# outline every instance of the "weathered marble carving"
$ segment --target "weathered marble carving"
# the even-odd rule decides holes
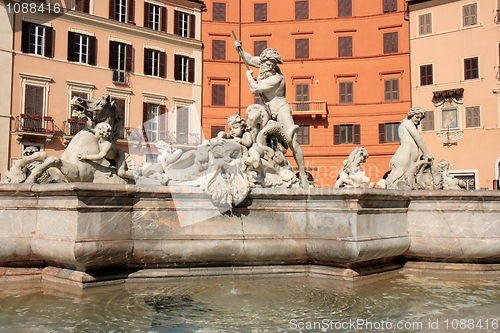
[[[422,186],[427,188],[427,179],[429,174],[431,174],[429,164],[432,165],[433,157],[428,153],[426,145],[417,128],[421,121],[425,115],[425,110],[420,107],[414,107],[409,110],[406,118],[401,122],[398,132],[401,144],[392,158],[390,162],[391,171],[386,180],[385,185],[387,189],[420,189]],[[419,162],[420,151],[422,151],[423,157]]]
[[[29,146],[24,149],[22,158],[14,162],[9,172],[9,177],[7,182],[16,183],[21,183],[25,181],[30,175],[33,169],[37,166],[41,164],[48,156],[45,152],[39,151],[38,147]],[[50,176],[48,172],[44,172],[40,178],[40,183],[44,183],[48,180]]]
[[[115,147],[120,128],[120,119],[117,107],[108,94],[99,99],[86,100],[75,96],[71,102],[73,109],[73,116],[85,121],[86,127],[75,135],[60,158],[46,155],[37,159],[41,162],[32,169],[30,175],[23,181],[27,183],[40,183],[44,181],[45,174],[55,168],[59,170],[64,176],[64,181],[69,182],[120,183],[128,183],[133,182],[134,178],[133,168],[134,164],[130,157],[124,152]]]
[[[347,160],[344,161],[343,166],[339,173],[339,177],[335,184],[335,187],[374,187],[374,183],[370,183],[370,178],[365,176],[365,172],[361,169],[361,163],[365,163],[369,155],[367,151],[364,147],[356,147],[350,154]]]
[[[303,152],[298,143],[296,135],[299,127],[293,121],[291,108],[286,98],[286,86],[284,77],[278,65],[283,63],[277,50],[271,48],[267,48],[258,56],[253,56],[243,50],[241,41],[236,40],[234,45],[247,66],[246,76],[250,90],[254,94],[259,94],[262,100],[269,119],[277,122],[283,127],[286,140],[292,152],[299,169],[300,182],[303,187],[308,188],[309,184],[305,170]],[[249,69],[249,65],[260,69],[257,80],[253,78],[254,71]]]
[[[466,189],[466,184],[464,181],[454,177],[454,176],[449,174],[449,170],[450,164],[448,161],[443,159],[439,161],[435,167],[433,174],[434,184],[434,188],[437,189],[451,190],[452,189]]]

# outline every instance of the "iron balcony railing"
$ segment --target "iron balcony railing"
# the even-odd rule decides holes
[[[15,118],[15,128],[17,132],[31,132],[53,134],[54,132],[54,123],[52,117],[48,116],[35,115],[27,114],[23,113]]]

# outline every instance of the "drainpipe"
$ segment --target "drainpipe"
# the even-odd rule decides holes
[[[238,106],[238,114],[242,115],[241,114],[241,109],[242,101],[241,103],[242,93],[242,86],[241,88],[242,80],[241,72],[242,66],[242,61],[241,57],[238,56]],[[242,0],[239,0],[239,9],[238,30],[238,37],[241,41],[242,37]]]

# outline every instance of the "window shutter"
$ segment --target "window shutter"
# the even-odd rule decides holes
[[[339,57],[348,57],[352,56],[352,38],[351,36],[347,36],[345,37],[340,37],[338,38],[339,48]]]
[[[341,144],[341,136],[340,125],[334,125],[334,145],[338,145]]]
[[[148,2],[144,2],[144,24],[143,26],[147,28],[150,28],[150,5]]]
[[[189,108],[187,107],[177,108],[177,139],[178,143],[188,144],[189,126]]]
[[[188,58],[188,81],[192,83],[194,83],[195,79],[195,63],[194,58]]]
[[[128,23],[134,24],[135,22],[135,0],[127,0],[128,19]]]
[[[150,50],[146,48],[144,50],[144,74],[147,75],[151,75],[152,73],[152,67],[150,62],[151,54],[151,50]]]
[[[220,3],[214,2],[213,5],[213,21],[226,21],[226,4],[224,3]]]
[[[166,126],[166,118],[167,120],[166,111],[166,107],[165,105],[161,105],[160,104],[159,109],[158,122],[160,135],[159,133],[159,139],[166,139],[166,133],[165,133],[167,129]]]
[[[82,12],[83,10],[83,5],[84,1],[82,0],[76,0],[75,6],[75,10],[78,11]]]
[[[348,17],[352,16],[352,5],[351,0],[339,0],[338,5],[338,16],[341,17]]]
[[[393,80],[392,81],[392,100],[396,100],[395,101],[399,100],[399,79],[395,79]]]
[[[125,127],[125,112],[126,100],[124,99],[115,99],[115,103],[118,109],[118,116],[119,114],[121,128]]]
[[[379,143],[386,143],[386,124],[384,123],[382,123],[378,125],[379,129]]]
[[[296,39],[295,43],[296,49],[296,58],[298,59],[309,58],[309,39]]]
[[[426,33],[425,30],[425,26],[426,26],[425,22],[426,16],[425,14],[419,16],[419,35],[422,35]]]
[[[21,51],[25,53],[28,53],[29,51],[29,47],[30,27],[30,23],[26,21],[22,21],[22,34]]]
[[[360,144],[361,139],[360,138],[360,126],[359,124],[355,124],[354,126],[353,124],[353,144]]]
[[[25,109],[23,113],[33,115],[38,115],[43,116],[44,96],[44,88],[39,86],[26,85],[25,92]]]
[[[88,13],[90,13],[90,0],[84,0],[83,12]]]
[[[53,58],[54,38],[55,30],[51,27],[44,27],[45,35],[44,55],[45,56],[51,58]]]
[[[89,36],[89,50],[88,63],[95,66],[97,63],[97,41],[96,37],[93,36]]]
[[[160,27],[161,31],[166,32],[167,30],[167,8],[165,7],[161,7],[161,18]]]
[[[143,103],[143,109],[142,120],[143,126],[148,120],[148,103]]]
[[[217,106],[225,106],[225,85],[214,84],[213,86],[212,84],[212,105]]]
[[[398,52],[398,34],[397,32],[393,32],[391,36],[392,42],[391,40],[392,48],[392,52]]]
[[[110,0],[109,5],[109,18],[115,20],[116,1],[117,0]]]
[[[126,65],[125,69],[127,70],[125,71],[133,72],[133,49],[132,45],[128,45],[128,43],[125,47]]]
[[[308,1],[296,1],[295,4],[295,19],[299,20],[300,19],[308,19]]]
[[[258,4],[254,4],[254,21],[256,22],[267,21],[267,4],[265,3],[256,3]]]
[[[166,78],[166,53],[164,52],[160,52],[159,65],[159,76],[163,78]]]
[[[211,126],[211,138],[216,138],[219,132],[224,132],[225,130],[225,126]]]
[[[70,61],[74,61],[75,45],[75,33],[71,32],[68,32],[68,47],[67,60]]]
[[[194,14],[190,14],[189,17],[189,25],[190,23],[189,32],[189,37],[191,38],[195,38],[196,34],[196,18]]]
[[[180,80],[180,66],[181,56],[179,55],[175,55],[174,58],[174,79],[176,80]]]
[[[109,44],[109,68],[111,69],[115,69],[115,60],[116,46],[116,42],[112,41],[110,41]]]
[[[262,52],[263,50],[267,48],[267,41],[254,41],[254,54],[255,56],[259,56]]]
[[[174,11],[174,34],[180,35],[180,14],[182,14],[178,11]]]
[[[467,107],[466,110],[466,127],[479,127],[480,125],[480,108],[479,106],[476,106],[472,107]]]

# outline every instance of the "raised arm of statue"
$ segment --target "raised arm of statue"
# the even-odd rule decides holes
[[[260,67],[260,60],[259,56],[253,56],[247,52],[242,49],[242,42],[239,40],[235,40],[234,45],[237,51],[247,65],[258,68]]]

